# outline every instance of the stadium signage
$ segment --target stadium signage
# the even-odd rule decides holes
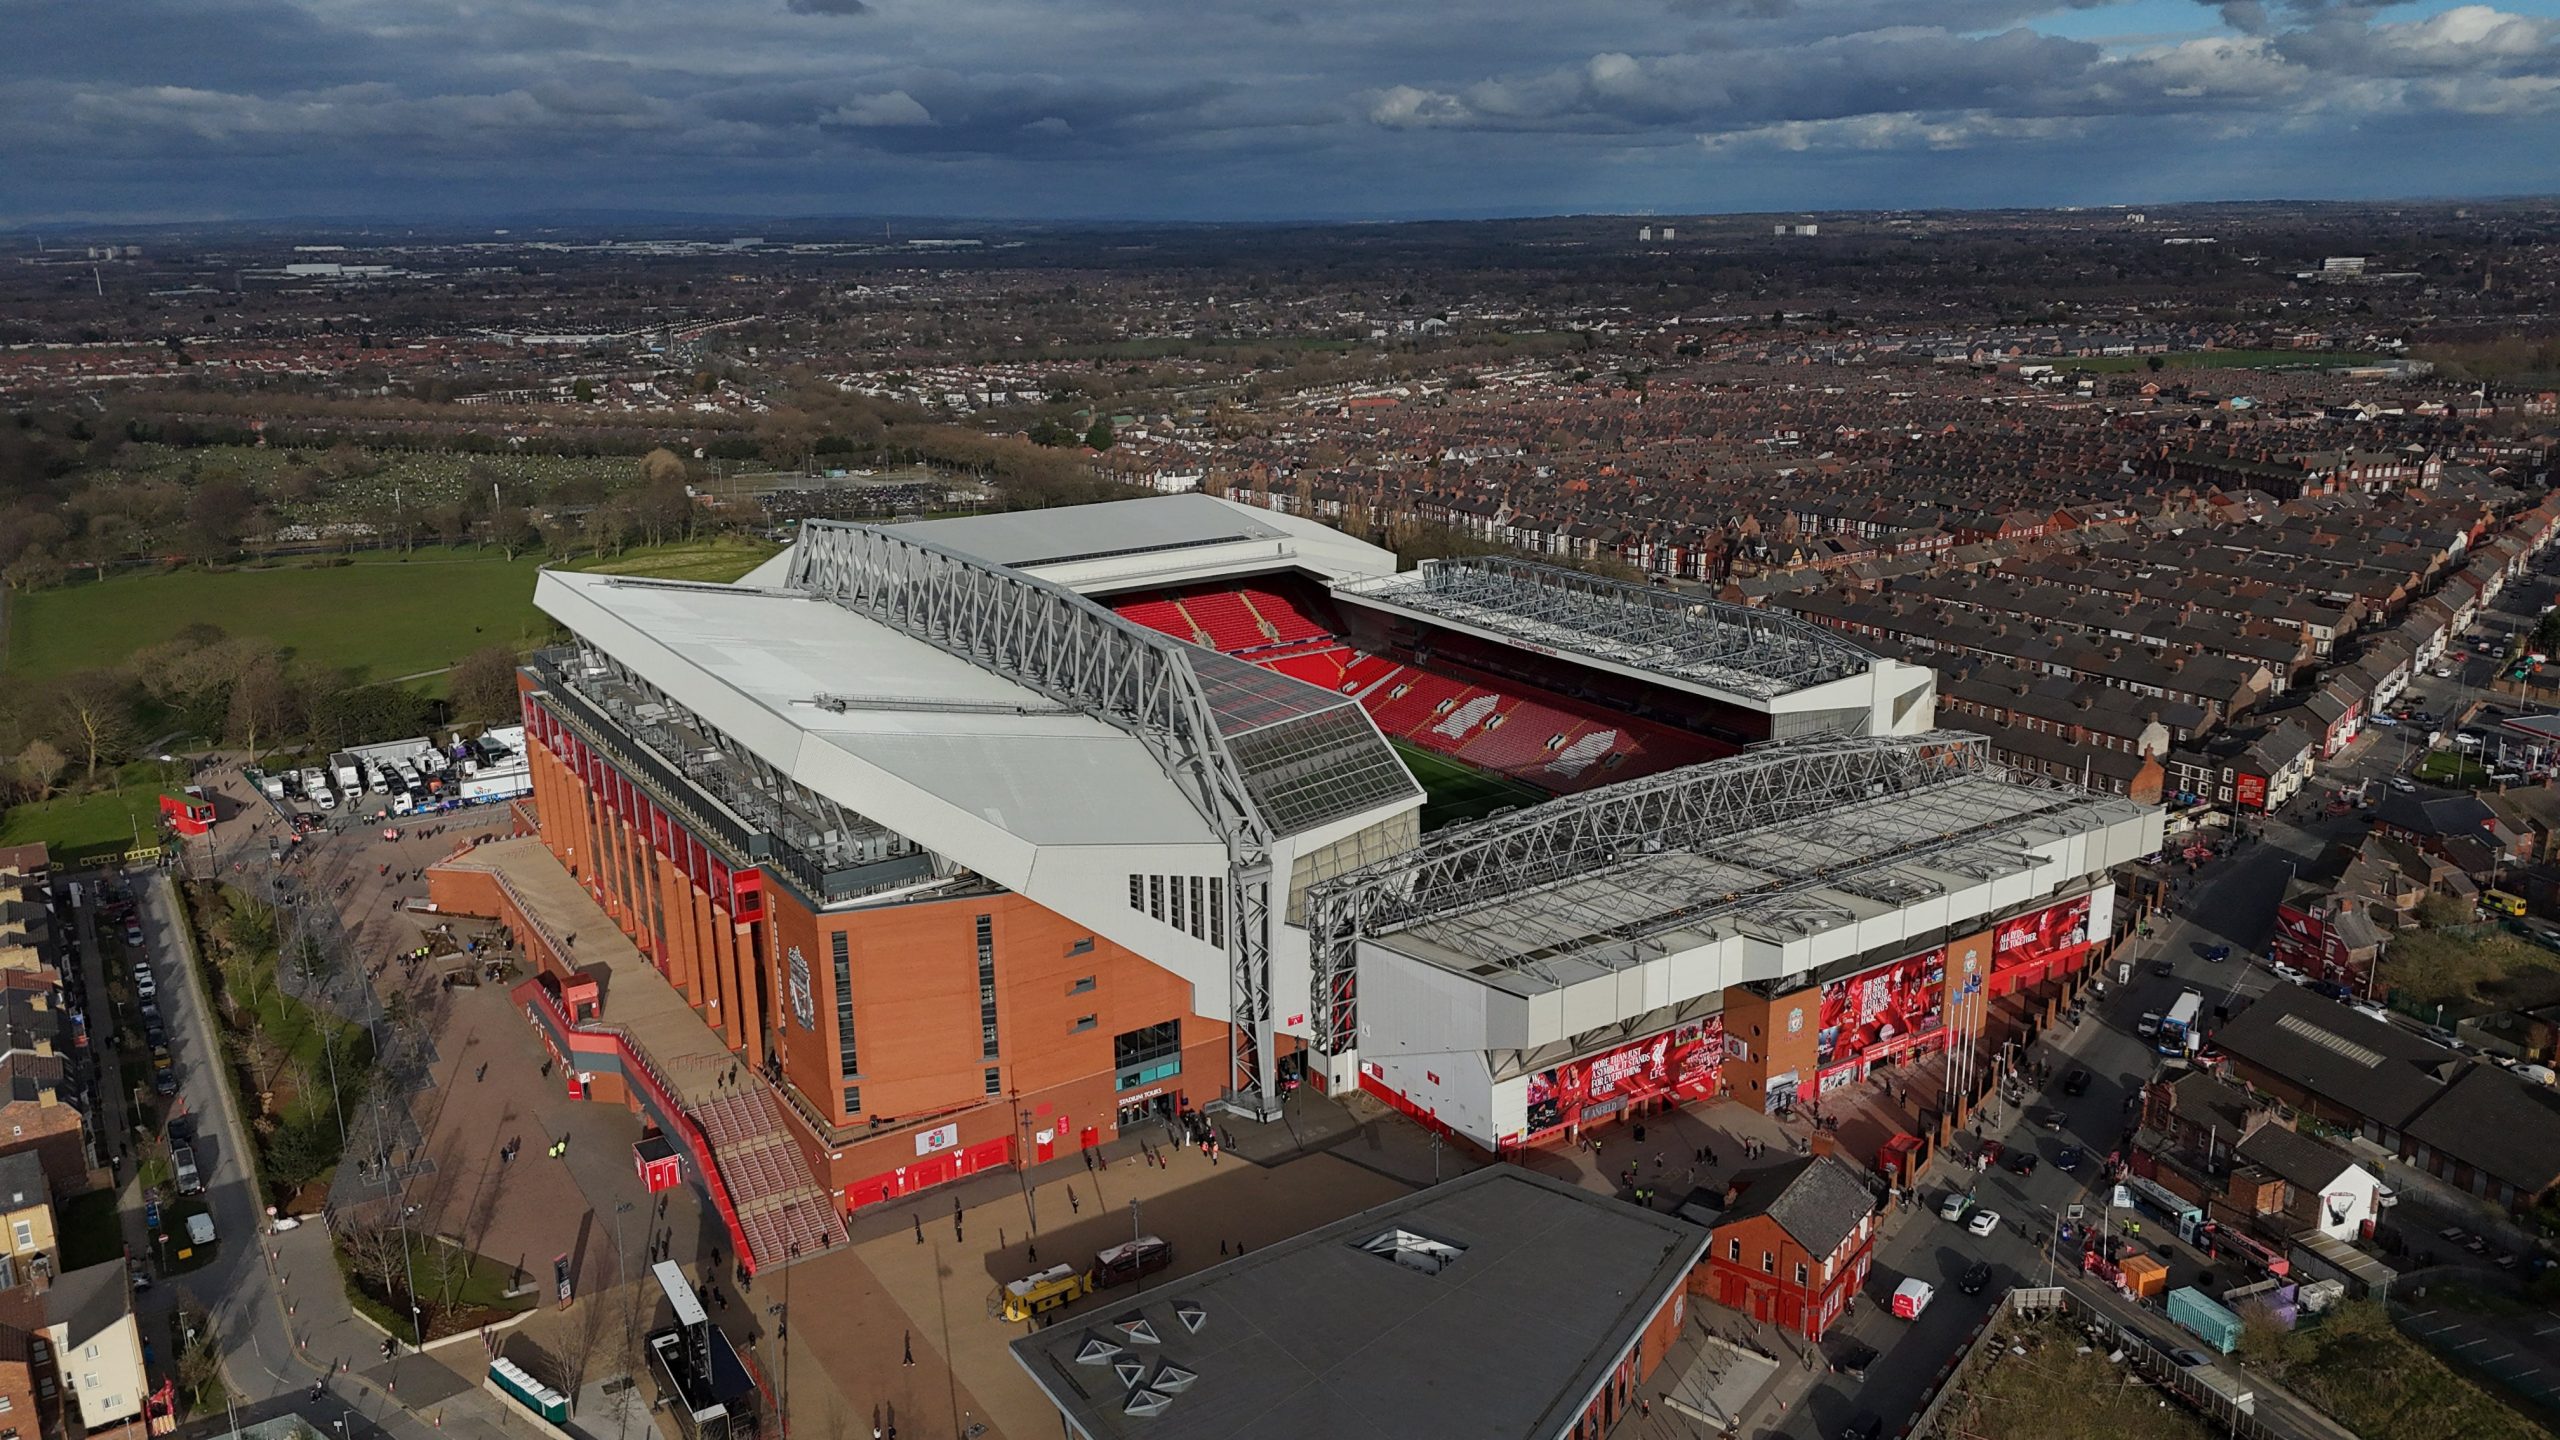
[[[1721,1015],[1531,1074],[1528,1085],[1527,1118],[1530,1137],[1623,1108],[1630,1102],[1668,1097],[1686,1101],[1710,1098],[1718,1091],[1726,1052],[1726,1039]]]

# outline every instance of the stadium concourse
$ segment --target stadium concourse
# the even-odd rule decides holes
[[[518,811],[528,836],[433,871],[439,905],[508,921],[542,965],[517,997],[575,1093],[644,1111],[758,1268],[834,1246],[845,1214],[987,1170],[1041,1163],[1165,1125],[1251,1127],[1291,1085],[1368,1093],[1483,1151],[1547,1142],[1657,1104],[1721,1093],[1772,1110],[1946,1044],[1994,996],[2077,967],[2114,924],[2109,867],[2158,847],[2156,812],[2004,772],[1976,738],[1934,729],[1934,676],[1797,621],[1525,562],[1479,557],[1398,573],[1393,555],[1311,520],[1193,495],[883,527],[809,521],[791,549],[732,586],[545,571],[535,599],[573,638],[522,675],[534,799]],[[1484,786],[1510,808],[1473,824],[1428,830],[1423,776]]]

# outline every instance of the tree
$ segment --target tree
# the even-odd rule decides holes
[[[511,561],[520,553],[540,543],[540,531],[529,511],[521,506],[505,506],[496,511],[487,521],[489,542],[500,550],[504,558]]]
[[[2238,1351],[2243,1361],[2280,1377],[2286,1370],[2315,1358],[2319,1347],[2311,1336],[2284,1323],[2271,1308],[2261,1302],[2251,1301],[2239,1311],[2242,1327]]]
[[[132,713],[134,688],[131,676],[118,670],[94,670],[68,676],[53,690],[56,734],[68,741],[70,750],[83,758],[85,779],[94,782],[100,763],[119,758],[135,741]]]
[[[1086,446],[1095,451],[1108,451],[1116,442],[1116,434],[1109,416],[1103,415],[1096,418],[1085,437]]]
[[[244,747],[254,759],[264,746],[292,730],[300,717],[302,699],[280,659],[271,654],[259,657],[240,673],[233,686],[227,716],[227,737]]]
[[[596,390],[592,380],[580,378],[573,383],[573,396],[577,403],[584,404],[592,403],[596,397]]]
[[[2475,907],[2451,896],[2439,893],[2429,893],[2418,902],[2415,913],[2420,925],[2431,929],[2471,923],[2475,918]]]
[[[687,477],[683,461],[674,452],[662,447],[650,450],[641,462],[641,477],[644,485],[653,486],[668,484],[682,485]]]
[[[2154,354],[2147,357],[2146,364],[2149,371],[2156,373],[2165,370],[2167,363],[2164,355]]]
[[[17,768],[22,779],[29,785],[38,801],[49,799],[69,763],[68,758],[55,746],[43,739],[39,738],[29,742],[18,758]]]
[[[486,646],[469,653],[453,669],[448,678],[448,693],[456,720],[501,723],[518,714],[521,708],[516,680],[517,656],[505,646]]]
[[[199,483],[186,504],[186,521],[202,551],[208,555],[225,553],[234,547],[245,532],[258,504],[255,493],[245,481],[229,475]]]

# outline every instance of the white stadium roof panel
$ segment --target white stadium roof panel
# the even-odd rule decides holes
[[[925,542],[987,562],[1014,568],[1031,568],[1099,558],[1251,540],[1278,540],[1296,533],[1280,517],[1206,496],[1193,494],[914,522],[880,528],[902,538]]]

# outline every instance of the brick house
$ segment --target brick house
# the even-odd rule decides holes
[[[1708,1255],[1691,1287],[1723,1306],[1781,1326],[1816,1342],[1845,1314],[1847,1298],[1855,1293],[1868,1272],[1875,1235],[1874,1198],[1860,1172],[1835,1155],[1820,1155],[1761,1173],[1733,1196],[1713,1229]]]

